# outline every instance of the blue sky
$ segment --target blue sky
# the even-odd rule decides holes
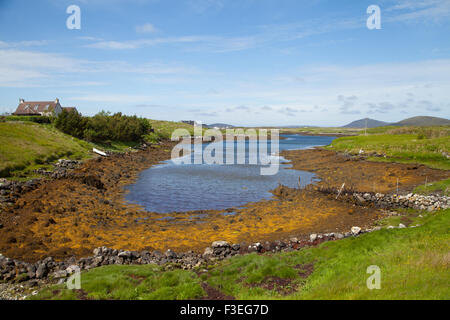
[[[450,0],[240,0],[37,0],[0,0],[0,112],[14,111],[20,97],[29,100],[52,100],[58,96],[64,106],[76,106],[84,115],[91,115],[103,109],[165,120],[198,120],[208,123],[222,122],[238,125],[306,125],[339,126],[364,116],[386,121],[397,121],[411,116],[424,115],[450,118]],[[366,26],[368,5],[378,5],[381,9],[382,30],[369,30]],[[81,30],[68,30],[66,7],[75,4],[81,8]]]

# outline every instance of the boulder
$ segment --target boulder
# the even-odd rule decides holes
[[[232,246],[232,250],[237,251],[241,250],[240,249],[240,244],[233,244]]]
[[[351,228],[351,233],[355,236],[361,233],[361,228],[356,226]]]
[[[118,253],[118,257],[122,258],[127,259],[131,257],[131,252],[129,251],[121,251]]]
[[[230,246],[230,244],[226,241],[216,241],[214,242],[213,242],[211,246],[213,249],[220,248],[229,248]]]
[[[177,259],[177,257],[178,257],[176,253],[170,249],[168,249],[165,254],[165,256],[169,259]]]
[[[45,263],[41,263],[38,267],[36,273],[36,277],[37,279],[41,279],[48,275],[48,268],[46,264]]]

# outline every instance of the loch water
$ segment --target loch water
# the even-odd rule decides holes
[[[141,172],[136,182],[126,187],[127,193],[125,197],[128,202],[138,204],[144,207],[147,211],[160,213],[183,212],[198,210],[221,210],[241,206],[245,204],[271,198],[270,190],[275,189],[280,183],[286,186],[298,188],[299,177],[303,188],[317,180],[313,173],[289,169],[291,166],[287,160],[280,157],[280,164],[278,172],[274,175],[261,175],[262,163],[250,164],[255,148],[257,160],[261,158],[257,148],[252,147],[253,142],[246,141],[223,142],[223,156],[225,160],[227,152],[233,152],[236,160],[240,150],[245,152],[245,164],[193,164],[194,152],[177,162],[184,162],[178,165],[170,159]],[[333,141],[335,137],[317,136],[282,135],[283,139],[279,139],[279,151],[304,149],[327,145]],[[274,157],[269,140],[267,157]],[[201,148],[205,149],[209,144],[203,144]]]

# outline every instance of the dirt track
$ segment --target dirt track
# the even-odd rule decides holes
[[[274,191],[277,199],[248,204],[233,216],[224,216],[222,211],[201,211],[171,214],[177,218],[171,221],[162,221],[159,214],[148,212],[137,206],[126,204],[123,199],[123,187],[133,182],[140,171],[170,157],[172,143],[140,152],[114,156],[106,159],[91,160],[75,171],[73,178],[50,181],[21,197],[13,207],[0,213],[0,223],[4,226],[0,231],[0,253],[6,256],[30,262],[49,256],[59,259],[74,255],[79,257],[91,254],[94,247],[105,246],[118,249],[141,250],[165,250],[169,248],[176,251],[201,251],[214,240],[226,240],[233,243],[250,242],[283,239],[292,236],[305,237],[314,232],[347,231],[353,226],[367,227],[380,216],[380,210],[356,206],[319,192],[313,187],[303,191],[281,188]],[[376,163],[364,161],[351,161],[332,152],[319,150],[289,151],[283,155],[292,160],[295,169],[315,171],[322,180],[318,185],[336,187],[344,183],[360,191],[371,191],[374,184],[377,192],[394,191],[398,177],[401,190],[411,190],[414,186],[424,183],[426,176],[429,181],[447,178],[450,172],[429,169],[423,166]],[[206,218],[194,217],[199,214],[208,214]]]

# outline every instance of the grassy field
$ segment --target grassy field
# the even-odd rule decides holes
[[[89,151],[92,147],[89,143],[82,141],[60,132],[49,125],[42,125],[29,122],[25,122],[21,123],[17,122],[5,122],[0,124],[0,177],[17,176],[30,174],[32,170],[45,165],[60,158],[83,159],[89,157]]]
[[[174,271],[164,271],[158,266],[109,266],[98,268],[82,274],[81,291],[72,291],[65,289],[62,285],[46,288],[30,299],[197,299],[206,295],[201,286],[202,281],[228,295],[241,299],[446,299],[450,298],[449,250],[450,238],[450,209],[435,213],[407,211],[400,217],[391,217],[379,223],[384,226],[402,224],[421,225],[415,228],[397,229],[384,229],[357,237],[325,243],[315,248],[307,248],[288,253],[258,255],[254,254],[234,257],[209,268],[208,272]],[[367,267],[375,265],[381,269],[381,289],[368,290],[366,283],[368,278]]]
[[[437,192],[447,196],[450,196],[450,179],[446,179],[446,180],[439,181],[431,183],[425,184],[427,185],[422,185],[415,188],[414,193],[425,194],[423,195],[428,195],[432,193],[436,193]]]
[[[328,134],[351,135],[356,135],[360,133],[364,130],[362,129],[349,128],[335,127],[306,127],[302,128],[282,128],[280,131],[281,135],[283,133],[297,133],[318,134]]]
[[[366,153],[370,153],[374,152],[385,155],[387,157],[370,157],[369,160],[405,163],[417,163],[426,165],[433,168],[446,170],[450,170],[450,161],[447,157],[450,147],[450,126],[439,127],[385,127],[369,129],[367,135],[363,135],[339,138],[334,141],[329,148],[337,151],[341,151],[356,154],[362,149]]]
[[[146,139],[150,142],[155,142],[161,140],[170,140],[173,132],[177,129],[187,129],[192,137],[194,134],[194,126],[190,125],[179,122],[152,120],[148,119],[149,122],[154,130],[154,133],[147,135]]]

